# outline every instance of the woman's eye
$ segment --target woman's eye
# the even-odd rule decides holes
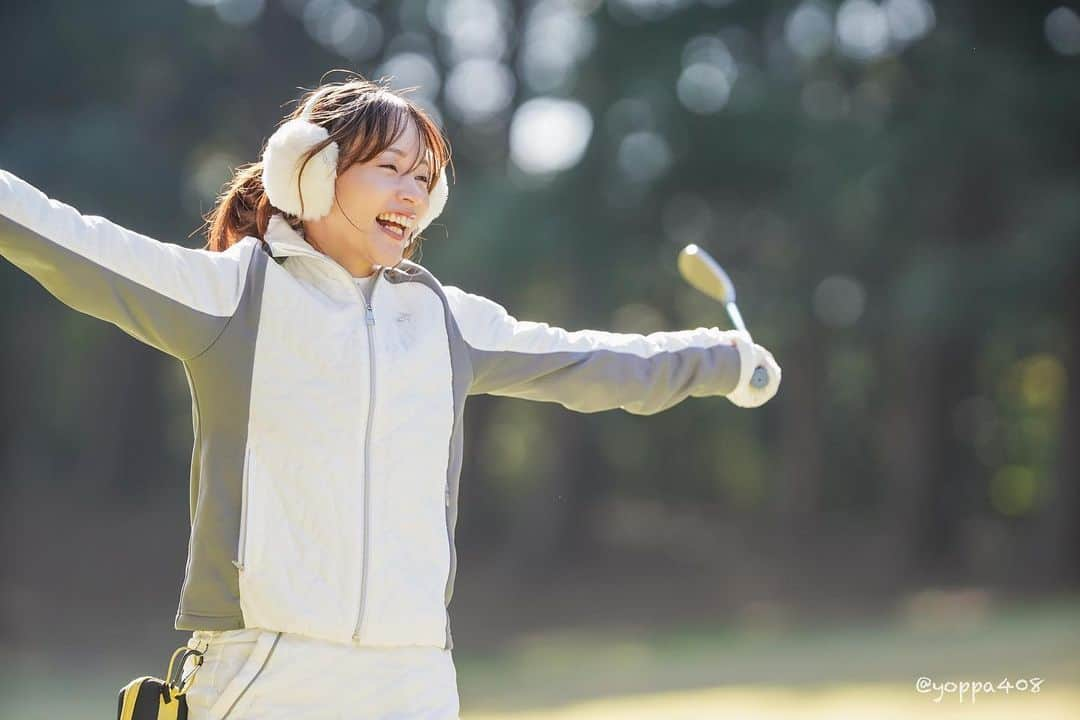
[[[394,171],[397,172],[396,166],[392,164],[383,164],[378,167],[389,168]],[[425,175],[417,176],[416,177],[426,184],[429,182],[429,177]]]

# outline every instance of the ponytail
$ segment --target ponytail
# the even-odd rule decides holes
[[[219,197],[215,207],[203,218],[208,225],[206,250],[220,252],[224,251],[247,236],[262,238],[267,230],[270,218],[276,211],[265,194],[262,181],[262,162],[258,161],[238,168]],[[299,231],[300,221],[286,214],[282,215]]]

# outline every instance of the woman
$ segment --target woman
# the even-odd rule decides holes
[[[0,171],[0,252],[67,305],[109,322],[182,361],[190,386],[194,424],[189,554],[174,628],[193,632],[189,644],[207,652],[189,695],[192,718],[457,718],[458,697],[448,613],[457,564],[454,544],[465,398],[477,392],[555,402],[582,413],[618,408],[637,414],[655,414],[691,396],[725,396],[744,408],[761,405],[776,393],[781,373],[770,353],[741,333],[708,328],[637,335],[588,330],[572,331],[517,319],[492,300],[441,283],[427,269],[411,261],[420,232],[439,214],[446,199],[447,143],[424,110],[391,89],[357,77],[316,88],[268,141],[261,161],[240,169],[209,216],[209,243],[200,250],[163,243],[59,203],[11,173]],[[754,389],[748,379],[758,364],[768,368],[771,385]]]

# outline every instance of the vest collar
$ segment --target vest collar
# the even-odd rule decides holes
[[[313,248],[297,231],[293,229],[280,213],[276,213],[270,218],[264,240],[269,247],[273,257],[282,257],[296,255],[303,255],[331,259]]]

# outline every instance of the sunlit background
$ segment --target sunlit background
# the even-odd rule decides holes
[[[576,414],[557,405],[479,396],[468,401],[458,530],[459,566],[451,612],[464,719],[619,718],[1080,718],[1080,4],[1074,1],[454,0],[218,0],[103,2],[46,0],[0,4],[0,41],[6,65],[0,109],[0,164],[63,202],[163,240],[200,248],[200,221],[234,168],[252,161],[296,97],[335,67],[392,79],[446,128],[455,168],[447,211],[426,230],[422,263],[443,281],[496,299],[520,319],[634,333],[729,324],[721,306],[680,281],[674,259],[685,243],[701,244],[730,272],[748,328],[785,369],[781,392],[760,410],[740,410],[722,397],[691,399],[658,415]],[[188,636],[172,629],[187,548],[191,405],[182,366],[107,325],[66,308],[8,263],[0,263],[0,454],[3,560],[0,570],[0,717],[111,717],[118,688],[136,675],[163,674],[171,651]],[[919,692],[919,676],[938,682],[993,682],[996,693]]]

